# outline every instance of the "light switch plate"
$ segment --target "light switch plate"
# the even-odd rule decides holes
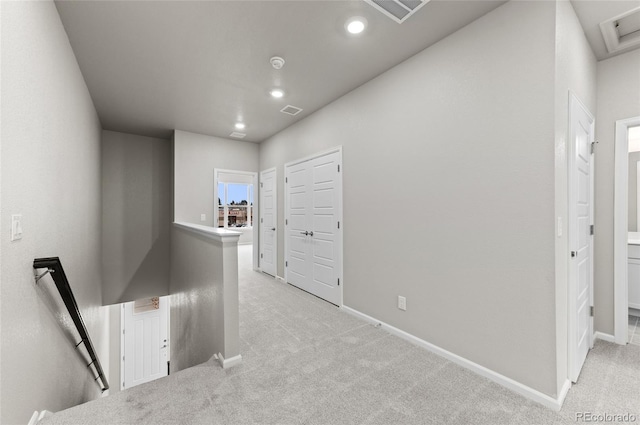
[[[11,216],[11,241],[14,241],[22,239],[22,215],[20,214],[15,214]]]

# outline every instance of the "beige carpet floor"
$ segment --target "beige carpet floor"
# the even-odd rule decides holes
[[[573,386],[561,411],[555,412],[530,401],[486,379],[347,314],[309,294],[250,270],[250,250],[241,246],[240,291],[241,347],[243,364],[224,371],[213,361],[175,373],[168,377],[60,412],[46,420],[45,424],[430,424],[581,424],[578,414],[632,414],[640,424],[640,345],[621,346],[599,341],[589,355],[578,384]]]

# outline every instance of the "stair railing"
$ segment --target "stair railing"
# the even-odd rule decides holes
[[[102,393],[110,388],[90,338],[74,296],[61,263],[58,257],[34,259],[33,266],[34,270],[43,269],[47,269],[46,271],[35,276],[36,282],[49,273],[53,279],[63,301],[76,327],[81,339],[76,345],[77,349],[83,342],[91,361],[86,367],[93,366],[97,375],[94,380],[97,382],[99,378],[102,383]]]

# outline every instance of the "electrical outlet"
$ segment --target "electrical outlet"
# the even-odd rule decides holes
[[[398,296],[398,308],[401,310],[406,311],[407,307],[406,306],[406,298],[402,296]]]
[[[202,222],[203,221],[206,221],[206,214],[201,214],[200,218]]]

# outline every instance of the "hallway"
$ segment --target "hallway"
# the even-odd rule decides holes
[[[242,364],[224,371],[214,360],[147,384],[58,413],[43,423],[50,424],[350,424],[545,424],[576,423],[576,413],[636,414],[640,421],[640,346],[630,345],[623,347],[598,340],[588,358],[578,384],[571,389],[561,412],[554,412],[527,400],[486,379],[357,319],[313,296],[251,270],[251,246],[240,246],[239,251],[240,312]]]

